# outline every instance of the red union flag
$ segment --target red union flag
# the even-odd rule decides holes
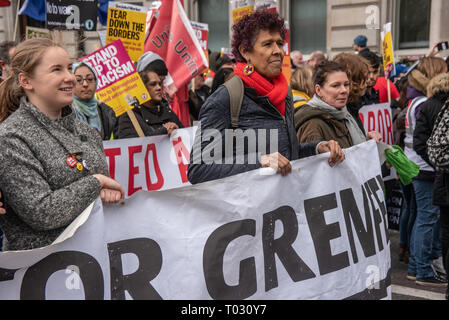
[[[159,8],[159,14],[156,22],[150,31],[144,47],[145,52],[150,51],[158,54],[165,60],[168,70],[172,77],[177,88],[186,84],[195,76],[209,66],[205,55],[179,0],[164,0]]]

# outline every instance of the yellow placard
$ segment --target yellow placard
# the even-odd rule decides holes
[[[392,42],[391,32],[387,32],[382,43],[383,60],[384,68],[393,63],[394,61],[393,49]]]
[[[254,6],[245,6],[247,7],[243,7],[232,10],[233,24],[236,24],[237,21],[246,15],[251,14],[254,10]]]
[[[133,61],[137,61],[140,56],[144,53],[145,29],[147,12],[127,10],[110,6],[108,10],[106,45],[120,38],[130,57]]]
[[[117,117],[129,110],[133,108],[133,103],[137,102],[141,104],[151,99],[149,94],[138,73],[134,73],[129,76],[97,92],[98,99],[111,107],[114,111]]]
[[[382,53],[384,69],[387,70],[387,67],[394,64],[394,52],[392,38],[392,23],[388,23],[384,25],[384,29],[381,33],[382,45]]]

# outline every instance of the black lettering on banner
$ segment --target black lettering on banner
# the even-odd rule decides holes
[[[347,252],[343,252],[333,256],[331,251],[330,240],[338,238],[341,236],[341,232],[338,222],[327,225],[325,220],[324,213],[326,211],[337,208],[336,193],[322,196],[311,199],[304,200],[304,207],[307,219],[315,249],[321,276],[339,270],[340,270],[349,266],[349,258]]]
[[[263,215],[263,224],[262,239],[264,256],[265,274],[265,290],[266,292],[278,286],[277,272],[276,265],[275,255],[276,253],[289,275],[294,282],[297,282],[316,277],[313,272],[298,255],[292,246],[296,239],[298,234],[298,223],[295,211],[290,206],[284,206]],[[274,239],[275,231],[275,224],[278,219],[282,222],[284,231],[281,237]]]
[[[18,269],[6,269],[0,268],[0,282],[5,281],[13,280],[14,279],[14,275],[17,270],[20,270]]]
[[[206,242],[203,253],[203,267],[205,280],[207,289],[210,295],[214,299],[222,299],[234,300],[247,298],[257,292],[257,283],[255,263],[254,257],[245,259],[240,262],[239,275],[239,283],[233,287],[225,283],[223,269],[223,262],[226,249],[232,240],[245,235],[255,236],[256,228],[256,221],[248,218],[247,220],[235,221],[221,226],[212,232]]]
[[[20,299],[25,300],[45,300],[45,295],[46,283],[52,274],[60,270],[65,270],[69,265],[75,265],[80,269],[79,276],[83,284],[85,297],[86,300],[104,300],[104,282],[101,268],[96,259],[87,253],[75,251],[59,251],[51,254],[32,266],[28,268],[24,275],[20,292]]]
[[[380,225],[382,222],[382,217],[380,211],[376,208],[374,203],[373,196],[378,199],[377,195],[375,195],[376,191],[379,190],[379,189],[376,183],[375,179],[372,179],[366,182],[365,182],[364,186],[371,204],[374,222],[374,227],[375,227],[379,252],[383,250],[384,248],[382,237],[380,229]],[[370,188],[370,183],[374,182],[375,186],[372,187],[374,188]]]
[[[353,225],[356,232],[357,236],[363,250],[365,257],[369,257],[376,254],[375,248],[374,237],[371,214],[366,193],[361,185],[363,195],[366,229],[365,227],[353,193],[352,189],[348,189],[340,191],[340,196],[349,240],[354,264],[358,263],[358,259],[352,227]]]
[[[162,267],[162,252],[160,247],[154,240],[146,238],[135,238],[116,242],[108,244],[108,249],[110,262],[111,284],[111,300],[125,300],[125,289],[130,294],[133,299],[145,299],[162,300],[162,298],[150,283],[159,273]],[[139,267],[137,271],[128,275],[123,275],[122,260],[122,254],[131,253],[137,256],[139,263]]]
[[[378,197],[376,192],[374,193],[375,197],[375,198],[378,203],[383,215],[384,222],[384,226],[386,238],[386,243],[388,244],[390,240],[389,241],[388,222],[388,213],[386,207],[386,203],[381,201]],[[376,178],[378,182],[378,185],[376,184],[374,179],[370,180],[370,185],[372,190],[375,189],[376,191],[379,190],[378,186],[380,186],[380,188],[385,195],[385,186],[382,178],[379,174]]]

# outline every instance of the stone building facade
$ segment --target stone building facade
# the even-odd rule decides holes
[[[381,46],[381,29],[385,23],[392,22],[395,53],[398,58],[406,56],[417,56],[425,54],[431,45],[438,41],[449,40],[449,1],[445,0],[277,0],[277,6],[281,16],[289,22],[291,30],[291,50],[299,49],[306,55],[315,50],[323,50],[331,57],[343,51],[351,51],[353,39],[360,34],[366,35],[368,39],[368,46],[374,51],[380,52]],[[184,7],[189,18],[194,21],[209,23],[211,51],[218,51],[222,47],[229,47],[229,38],[231,31],[232,14],[228,0],[184,0]],[[19,0],[12,1],[12,6],[0,8],[0,41],[19,39],[24,36],[25,26],[24,19],[16,19]],[[80,46],[78,33],[66,30],[59,35],[64,41],[71,56],[75,57],[78,53]],[[92,52],[101,46],[97,32],[86,32],[81,46],[84,52]],[[145,0],[128,0],[120,2],[130,3],[147,6],[153,1]],[[97,29],[105,29],[99,23]]]

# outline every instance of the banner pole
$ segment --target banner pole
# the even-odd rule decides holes
[[[16,42],[17,36],[17,30],[18,26],[19,14],[18,14],[20,10],[20,3],[21,2],[17,3],[17,8],[16,12],[15,21],[14,32],[13,41]]]
[[[387,84],[388,100],[388,101],[391,105],[391,93],[390,82],[388,78],[386,78]]]

